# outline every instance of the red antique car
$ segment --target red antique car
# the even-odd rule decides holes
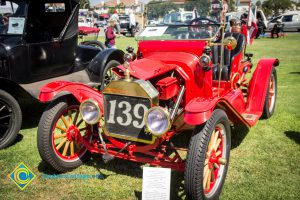
[[[79,166],[88,158],[91,152],[101,154],[105,163],[115,158],[125,159],[130,161],[147,163],[151,165],[171,168],[185,173],[185,188],[188,199],[215,199],[219,197],[225,178],[229,162],[231,143],[231,126],[242,124],[248,127],[254,126],[259,119],[271,117],[275,110],[277,84],[276,67],[280,62],[274,58],[260,59],[251,77],[247,76],[253,66],[251,60],[252,54],[245,54],[246,42],[246,35],[236,32],[224,32],[224,22],[219,23],[217,19],[202,17],[192,21],[189,25],[175,25],[148,27],[138,36],[139,40],[137,54],[130,47],[124,57],[125,63],[121,66],[114,68],[115,78],[100,91],[82,84],[63,81],[52,82],[46,85],[41,89],[40,100],[44,102],[52,101],[40,120],[38,131],[38,149],[43,160],[60,172],[66,172]],[[182,147],[176,145],[174,138],[189,137],[189,145]],[[191,130],[192,134],[183,130]]]

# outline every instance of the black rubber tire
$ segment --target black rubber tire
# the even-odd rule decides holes
[[[106,64],[104,72],[102,75],[102,79],[101,88],[102,91],[107,84],[108,86],[108,83],[112,80],[110,74],[108,74],[111,69],[119,65],[121,65],[121,63],[119,61],[115,60],[111,60]]]
[[[14,97],[5,91],[4,90],[0,90],[0,118],[0,132],[1,130],[0,137],[0,149],[3,149],[11,145],[15,140],[21,128],[22,122],[22,114],[21,109],[18,103]],[[1,117],[8,116],[6,115],[11,115],[10,119],[9,121],[6,117],[2,119],[1,118]],[[1,115],[3,114],[4,116]]]
[[[206,122],[204,126],[199,125],[195,128],[194,133],[190,140],[185,169],[185,187],[186,191],[187,199],[191,200],[218,199],[220,195],[225,179],[228,167],[230,154],[231,140],[231,132],[228,118],[226,114],[223,110],[216,109],[213,113],[209,120]],[[225,153],[226,163],[224,167],[223,174],[215,191],[209,198],[204,194],[203,185],[203,176],[204,164],[208,147],[211,137],[212,133],[215,129],[218,124],[222,124],[226,132],[226,145],[227,149]]]
[[[276,105],[277,93],[277,76],[276,69],[277,68],[273,67],[268,83],[268,88],[269,90],[269,87],[272,77],[274,77],[275,85],[275,94],[274,92],[275,98],[273,107],[270,111],[269,106],[269,91],[267,90],[266,94],[265,99],[263,110],[263,113],[261,118],[263,119],[267,119],[271,117],[274,114]]]
[[[107,48],[104,44],[100,42],[95,40],[90,40],[92,41],[86,41],[82,43],[82,44],[95,47],[100,48],[98,49],[103,50]]]
[[[70,106],[79,104],[73,103],[68,102],[65,98],[61,97],[53,101],[44,112],[41,118],[38,126],[37,135],[37,144],[39,153],[42,159],[46,162],[52,167],[59,172],[65,172],[70,171],[78,167],[91,158],[91,152],[87,151],[75,161],[70,161],[66,162],[58,157],[53,148],[52,141],[52,132],[54,124],[61,115],[61,113]]]

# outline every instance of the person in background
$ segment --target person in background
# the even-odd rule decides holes
[[[6,14],[2,17],[2,21],[3,27],[2,34],[7,34],[9,26],[9,16],[10,15]]]
[[[108,24],[108,26],[106,30],[105,36],[106,40],[105,41],[105,45],[109,48],[116,48],[115,41],[115,37],[116,37],[114,32],[115,22],[113,19],[109,19]]]
[[[119,36],[120,34],[121,28],[120,27],[119,16],[117,12],[117,10],[115,10],[114,13],[110,18],[112,20],[114,20],[115,26],[116,31]]]
[[[230,32],[236,33],[240,33],[241,31],[241,24],[240,20],[236,19],[231,19],[230,21],[230,25],[231,29]]]
[[[134,31],[135,33],[136,23],[135,16],[132,10],[129,15],[130,21],[130,30],[133,36]]]

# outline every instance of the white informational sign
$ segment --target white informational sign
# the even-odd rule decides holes
[[[169,168],[160,168],[148,167],[144,167],[143,170],[143,175],[142,196],[142,200],[170,200],[170,193],[171,169]]]
[[[25,18],[15,17],[10,17],[9,20],[8,34],[23,34],[25,22]]]
[[[168,27],[166,26],[162,26],[158,27],[146,27],[143,31],[139,36],[147,37],[156,36],[162,36],[165,32]]]

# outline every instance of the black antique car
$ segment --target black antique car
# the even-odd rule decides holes
[[[22,115],[20,103],[23,99],[33,98],[38,98],[40,87],[46,83],[56,80],[76,81],[96,87],[100,87],[104,85],[106,74],[111,73],[110,69],[122,63],[124,54],[121,50],[113,49],[105,49],[96,41],[91,41],[78,45],[78,24],[79,0],[15,0],[7,1],[1,0],[0,11],[0,121],[0,149],[7,147],[14,141],[20,129],[22,122]]]

